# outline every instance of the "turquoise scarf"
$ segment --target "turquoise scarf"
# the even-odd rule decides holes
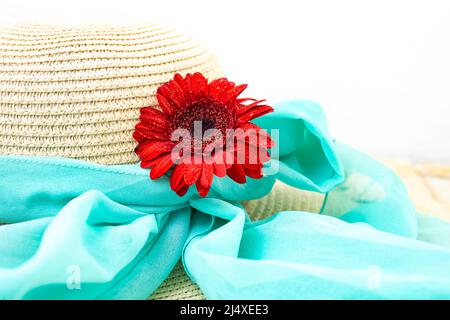
[[[330,139],[321,107],[308,101],[287,101],[275,106],[275,112],[256,120],[257,124],[267,129],[279,129],[279,157],[271,160],[267,169],[279,168],[263,178],[239,185],[227,178],[215,178],[212,189],[207,198],[200,198],[193,187],[184,197],[178,197],[170,188],[167,177],[152,182],[148,177],[148,171],[135,165],[103,166],[70,159],[37,157],[7,156],[0,157],[0,257],[0,299],[145,299],[165,280],[181,256],[186,271],[209,299],[428,299],[450,298],[450,225],[438,219],[417,214],[401,181],[388,169],[366,155]],[[326,199],[320,214],[301,212],[281,212],[263,221],[251,222],[240,202],[269,194],[276,179],[298,188],[326,193]]]

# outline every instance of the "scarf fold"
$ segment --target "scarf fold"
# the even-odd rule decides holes
[[[227,178],[215,178],[208,198],[200,198],[192,187],[184,197],[177,196],[170,188],[168,179],[150,180],[148,171],[136,165],[104,166],[71,159],[17,156],[0,156],[0,261],[0,299],[145,299],[165,280],[180,257],[190,278],[197,283],[208,298],[225,299],[295,299],[450,298],[450,227],[447,222],[417,214],[400,179],[388,169],[368,156],[332,140],[328,132],[324,115],[319,105],[306,101],[286,101],[275,106],[275,112],[258,119],[257,124],[269,130],[278,129],[279,158],[273,157],[265,169],[265,177],[240,185]],[[277,179],[297,188],[328,193],[320,214],[294,211],[279,213],[263,221],[251,222],[240,201],[257,199],[269,193]]]

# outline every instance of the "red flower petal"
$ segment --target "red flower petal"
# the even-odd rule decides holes
[[[205,197],[208,193],[210,189],[213,179],[213,166],[209,164],[203,164],[202,168],[202,172],[200,178],[201,179],[198,179],[196,184],[197,190],[200,196]]]
[[[147,132],[145,136],[141,135],[141,133],[137,132],[134,133],[133,136],[136,141],[140,143],[147,140],[168,140],[169,138],[166,133],[156,132],[149,132],[151,131]]]
[[[217,164],[219,163],[213,163],[214,174],[219,177],[225,177],[227,173],[227,168],[225,164],[223,163]]]
[[[139,157],[142,161],[142,158],[141,154],[145,148],[153,142],[154,141],[151,141],[147,140],[143,142],[138,144],[135,149],[135,152]]]
[[[231,150],[229,152],[228,149],[225,153],[225,163],[227,167],[227,169],[231,168],[231,166],[235,163],[234,154]]]
[[[175,109],[175,105],[174,107],[162,94],[157,93],[157,97],[158,103],[163,112],[168,115],[172,115]]]
[[[141,168],[148,169],[146,168],[151,168],[154,163],[152,161],[148,161],[143,160],[140,164]]]
[[[227,170],[227,169],[231,167],[233,160],[233,155],[229,154],[229,158],[230,160],[228,165],[227,160],[227,158],[226,153],[222,151],[218,151],[213,157],[213,170],[215,175],[219,177],[223,177],[226,176]]]
[[[267,149],[263,147],[253,146],[255,145],[249,144],[245,144],[245,164],[250,163],[250,160],[254,161],[256,154],[256,160],[257,164],[261,164],[266,162],[270,160],[270,155]],[[254,157],[251,159],[246,156],[251,154]]]
[[[191,163],[193,164],[187,164],[185,165],[184,174],[184,180],[186,184],[190,186],[191,185],[195,183],[200,178],[202,171],[202,164],[197,164]]]
[[[159,157],[154,159],[149,160],[143,159],[141,162],[141,167],[144,168],[150,168],[156,166],[160,161],[162,156]],[[164,155],[166,155],[165,153]]]
[[[201,73],[197,72],[193,74],[193,75],[186,78],[186,83],[191,95],[191,98],[194,100],[200,99],[205,97],[207,93],[208,85],[208,81]]]
[[[166,104],[165,105],[166,108],[168,104],[172,110],[172,112],[177,109],[184,107],[184,96],[183,92],[180,87],[175,81],[172,80],[160,86],[157,90],[157,94],[158,102]],[[165,101],[162,98],[160,102],[160,97],[164,97]],[[172,114],[169,111],[168,114]],[[163,106],[160,107],[163,108]]]
[[[242,140],[237,140],[234,147],[234,155],[236,163],[244,165],[253,170],[257,168],[255,166],[260,166],[264,163],[270,160],[270,155],[265,147],[247,143],[247,141],[243,142]]]
[[[150,173],[150,177],[153,181],[159,178],[165,174],[172,167],[173,163],[171,157],[171,153],[166,153],[168,154],[163,155],[156,159],[156,163],[151,169]]]
[[[254,164],[246,163],[241,165],[244,167],[244,171],[247,172],[247,170],[254,171],[259,171],[262,167],[262,163],[256,163]]]
[[[171,175],[170,182],[171,189],[175,191],[177,195],[182,196],[186,193],[189,188],[189,187],[184,181],[184,164],[180,164],[180,165],[175,166],[174,170],[173,170]]]
[[[220,79],[213,80],[208,86],[208,91],[210,96],[216,100],[223,103],[227,103],[228,98],[227,94],[228,90],[229,90],[234,87],[234,83],[229,81],[225,78],[218,78]]]
[[[251,98],[239,98],[241,99],[236,99],[236,103],[241,105],[246,102],[250,101],[254,102],[258,101],[257,99]],[[259,100],[260,102],[264,101],[266,100]]]
[[[135,132],[133,133],[133,137],[136,141],[140,143],[146,140],[170,140],[170,137],[169,137],[167,132],[159,132],[155,131],[152,129],[147,127],[147,125],[142,122],[139,122],[135,127]]]
[[[254,124],[250,122],[247,122],[242,124],[241,123],[240,127],[246,134],[246,143],[252,144],[256,146],[267,148],[269,149],[273,147],[274,143],[270,136],[265,130]]]
[[[255,179],[259,179],[263,177],[262,169],[256,170],[250,170],[246,168],[245,169],[245,174],[251,178]]]
[[[243,106],[239,109],[239,113],[237,121],[237,124],[240,125],[251,120],[255,118],[260,117],[268,113],[273,112],[273,108],[267,105],[261,105],[257,104],[258,101],[247,106]]]
[[[146,123],[151,123],[152,125],[152,129],[159,132],[167,132],[170,123],[165,114],[158,110],[152,107],[146,107],[141,109],[141,113],[140,118],[141,122]]]
[[[139,145],[136,151],[140,158],[147,161],[157,158],[166,153],[171,152],[173,148],[175,145],[175,143],[171,141],[152,141],[150,142],[145,144]]]
[[[233,164],[227,171],[227,175],[236,182],[242,184],[246,182],[245,172],[241,164]]]
[[[149,116],[161,119],[161,121],[168,121],[168,119],[166,115],[162,112],[154,107],[150,106],[146,107],[144,107],[140,109],[141,118],[143,116],[149,117],[147,116]]]
[[[176,101],[178,107],[182,107],[185,106],[185,99],[183,90],[181,86],[176,81],[172,80],[171,80],[168,85],[170,86],[172,94],[174,101]]]
[[[246,89],[248,85],[246,84],[242,84],[230,89],[227,93],[227,100],[230,102],[234,102],[239,95]]]
[[[185,79],[178,73],[174,75],[174,81],[179,85],[184,94],[185,104],[189,104],[193,101],[192,100],[190,89]],[[191,75],[187,73],[186,78],[191,77]]]
[[[240,107],[238,111],[238,115],[240,115],[248,111],[248,110],[257,106],[261,103],[267,101],[264,99],[258,100],[246,98],[247,99],[242,99],[245,100],[253,101],[253,102],[247,105],[241,104],[240,103]]]

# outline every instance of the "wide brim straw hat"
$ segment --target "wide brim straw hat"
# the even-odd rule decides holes
[[[143,106],[157,106],[156,89],[172,78],[175,73],[183,74],[201,72],[211,80],[223,75],[215,56],[203,46],[171,28],[152,23],[138,25],[117,26],[105,25],[68,26],[60,25],[37,25],[33,24],[5,26],[0,29],[0,155],[50,156],[72,158],[106,165],[133,164],[139,161],[134,150],[137,142],[131,137]],[[255,220],[261,219],[257,212],[272,213],[281,210],[307,210],[313,212],[319,210],[323,199],[321,195],[293,189],[279,183],[271,194],[259,200],[250,201],[245,204],[250,215]],[[202,299],[203,295],[196,285],[190,281],[179,262],[169,277],[150,298],[155,299]]]

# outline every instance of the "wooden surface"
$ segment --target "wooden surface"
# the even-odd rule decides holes
[[[433,215],[445,220],[450,221],[450,166],[430,163],[414,163],[408,160],[396,159],[386,159],[382,160],[397,173],[401,177],[407,188],[410,197],[414,203],[418,212]]]

